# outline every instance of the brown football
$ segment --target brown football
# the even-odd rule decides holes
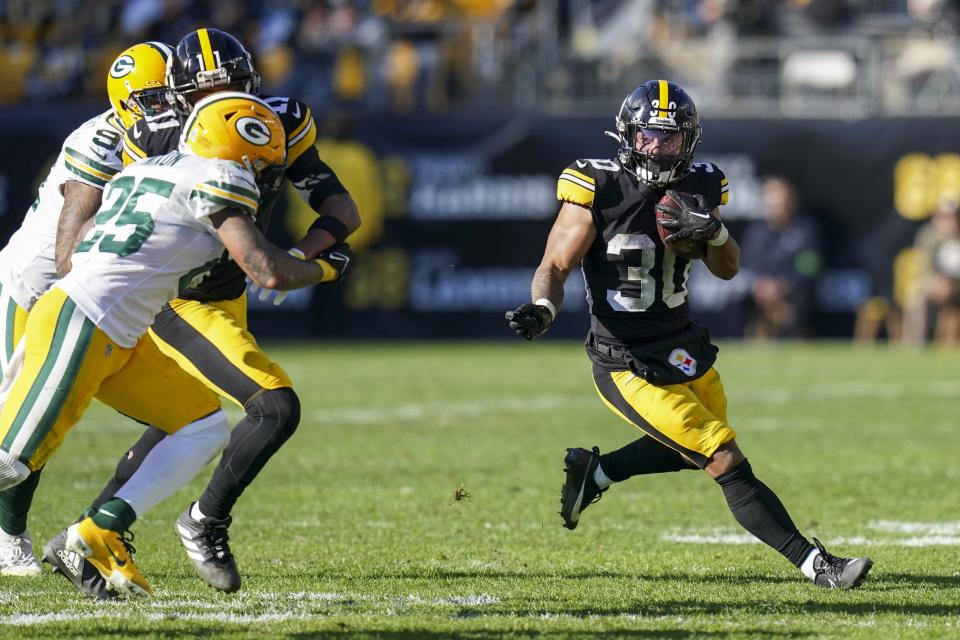
[[[662,228],[658,223],[657,227],[658,233],[666,248],[677,256],[692,260],[705,258],[707,247],[705,241],[687,240],[672,243],[668,243],[664,240],[675,231]],[[665,193],[659,202],[679,211],[682,207],[670,195]],[[692,204],[697,205],[696,198],[689,193],[675,192],[678,197],[686,199]],[[671,220],[672,216],[656,211],[656,220]]]

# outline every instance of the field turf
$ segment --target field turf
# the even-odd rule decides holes
[[[960,402],[960,354],[940,351],[866,350],[839,344],[776,346],[723,345],[718,366],[727,387],[732,423],[757,475],[778,492],[805,534],[817,536],[837,555],[868,554],[877,562],[865,586],[853,593],[817,590],[777,553],[749,541],[731,517],[718,487],[700,472],[633,479],[612,489],[585,513],[578,531],[563,530],[557,511],[565,446],[618,447],[636,434],[601,404],[593,388],[587,361],[576,342],[519,343],[289,346],[270,349],[295,378],[304,405],[301,428],[238,503],[230,539],[246,584],[235,596],[212,591],[197,579],[172,531],[175,518],[208,478],[210,471],[135,524],[138,563],[157,591],[151,601],[101,604],[86,600],[54,574],[35,579],[0,578],[0,637],[30,638],[315,637],[427,638],[545,637],[706,639],[751,638],[960,638]],[[118,457],[140,432],[132,422],[98,406],[78,425],[46,471],[29,524],[38,545],[72,519],[99,490]]]

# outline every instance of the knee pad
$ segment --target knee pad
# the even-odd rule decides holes
[[[245,406],[247,412],[249,416],[273,422],[278,433],[285,439],[290,437],[295,431],[300,421],[301,413],[299,398],[292,388],[286,388],[266,390]]]

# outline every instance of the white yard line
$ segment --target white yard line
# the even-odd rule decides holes
[[[445,415],[451,415],[461,419],[469,419],[491,414],[521,412],[537,412],[550,411],[576,404],[585,404],[590,401],[583,398],[554,394],[530,396],[500,396],[474,400],[450,401],[416,402],[376,407],[335,407],[313,412],[309,416],[312,422],[338,424],[377,424],[419,420]]]
[[[500,598],[486,593],[472,594],[455,594],[439,597],[427,597],[416,594],[394,595],[376,595],[329,592],[261,592],[247,594],[228,604],[221,601],[216,602],[175,594],[171,597],[160,596],[154,599],[133,603],[136,608],[127,608],[126,602],[110,603],[109,607],[85,611],[49,613],[22,613],[0,616],[0,625],[30,626],[61,623],[100,620],[133,621],[137,620],[162,621],[175,619],[235,624],[272,623],[284,621],[306,620],[329,615],[329,611],[317,610],[323,603],[349,605],[354,603],[373,608],[376,614],[396,615],[399,609],[429,607],[482,607],[501,603]],[[253,604],[269,609],[260,613],[246,613]],[[0,599],[15,595],[0,592]]]
[[[828,384],[818,384],[798,387],[732,386],[727,389],[727,394],[733,404],[740,401],[776,405],[799,402],[840,399],[900,400],[905,398],[914,399],[920,398],[953,399],[960,397],[960,383],[943,381],[931,383],[920,388],[893,383],[881,382],[851,382],[835,381]]]
[[[871,529],[893,533],[940,535],[949,535],[951,536],[960,535],[960,522],[956,521],[936,522],[921,522],[886,520],[877,520],[869,522],[868,527]]]
[[[915,522],[879,520],[868,523],[867,528],[881,533],[881,535],[836,537],[826,541],[832,545],[861,546],[933,547],[942,546],[960,546],[960,522]],[[760,543],[749,533],[724,530],[700,531],[671,531],[661,535],[661,540],[694,544],[713,544],[736,545]]]

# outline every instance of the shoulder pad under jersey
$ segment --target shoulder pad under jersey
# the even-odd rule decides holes
[[[729,183],[724,173],[716,164],[708,162],[696,162],[691,165],[691,170],[686,179],[694,180],[709,203],[711,209],[718,206],[726,205],[729,197]]]
[[[292,165],[300,155],[316,141],[317,132],[315,123],[310,109],[303,103],[295,98],[284,96],[272,96],[262,98],[279,116],[287,137],[287,164]]]
[[[189,196],[194,206],[196,217],[208,216],[224,208],[235,209],[252,218],[256,216],[259,205],[259,190],[252,175],[244,168],[234,162],[212,159],[199,171]]]
[[[89,120],[70,134],[63,145],[63,158],[66,169],[72,174],[71,178],[97,188],[102,189],[123,167],[120,156],[122,136],[109,116],[105,118],[102,114],[96,118]]]
[[[557,198],[562,201],[572,203],[587,208],[592,207],[597,187],[605,182],[609,174],[620,170],[619,166],[615,161],[608,159],[578,159],[563,170],[558,179],[557,188]]]

